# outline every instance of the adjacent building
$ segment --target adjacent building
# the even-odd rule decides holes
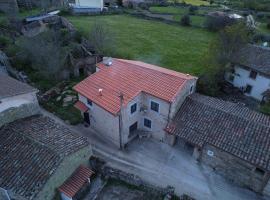
[[[73,12],[78,13],[84,13],[99,12],[103,11],[104,5],[104,1],[102,0],[73,0],[75,1],[70,1],[70,5],[72,8]]]
[[[234,54],[231,60],[231,70],[225,74],[225,78],[228,82],[232,83],[234,86],[239,88],[243,91],[245,95],[252,97],[260,101],[265,100],[266,96],[269,92],[270,88],[270,48],[254,45],[249,44]]]
[[[5,74],[0,74],[0,127],[5,124],[14,121],[14,120],[26,117],[37,114],[41,111],[40,110],[36,94],[38,90],[26,84],[16,80],[12,78]]]
[[[151,136],[161,141],[165,141],[166,133],[164,130],[169,122],[175,115],[187,96],[193,93],[195,89],[197,78],[190,75],[177,72],[138,61],[125,60],[121,59],[111,59],[98,64],[96,72],[75,86],[74,90],[78,92],[79,100],[75,105],[81,112],[84,117],[85,121],[88,125],[96,130],[115,145],[121,148],[138,135]]]
[[[56,190],[72,173],[80,164],[87,165],[88,159],[92,153],[87,139],[74,134],[67,128],[57,123],[53,119],[43,116],[34,116],[22,119],[21,119],[5,125],[0,130],[0,195],[7,197],[6,199],[31,200],[49,200],[53,199]]]
[[[258,192],[270,195],[270,184],[269,180],[270,176],[270,117],[253,111],[242,105],[224,101],[219,99],[205,96],[196,93],[187,97],[185,101],[174,118],[167,127],[168,137],[172,138],[172,144],[176,143],[188,146],[193,149],[193,156],[198,160],[210,166],[216,171],[232,181],[240,185],[251,189]]]

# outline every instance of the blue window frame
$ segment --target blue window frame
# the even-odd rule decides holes
[[[152,121],[146,118],[144,118],[144,126],[151,129],[152,125]]]
[[[151,107],[150,105],[151,109],[152,110],[156,112],[159,112],[159,104],[153,101],[151,101]]]
[[[94,105],[93,104],[91,100],[87,99],[87,104],[90,106]]]
[[[131,114],[132,114],[137,111],[137,103],[136,103],[132,105],[130,110]]]

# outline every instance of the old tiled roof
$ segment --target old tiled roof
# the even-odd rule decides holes
[[[85,104],[80,101],[77,101],[74,105],[74,107],[78,109],[83,112],[85,112],[89,109]]]
[[[112,59],[112,65],[108,67],[102,63],[99,63],[98,66],[101,70],[90,76],[75,86],[74,88],[77,92],[91,100],[98,105],[113,114],[117,114],[120,109],[120,103],[119,96],[121,92],[124,96],[124,104],[126,104],[141,92],[144,92],[169,102],[173,102],[177,94],[185,84],[187,80],[195,79],[195,77],[159,67],[138,61],[133,61],[118,59]],[[102,97],[99,93],[99,89],[102,89]]]
[[[35,116],[33,117],[19,120],[4,126],[0,130],[0,187],[14,192],[28,199],[33,199],[42,188],[61,162],[64,155],[77,151],[81,148],[88,145],[86,139],[80,137],[72,134],[69,130],[62,126],[57,124],[51,118],[40,116]]]
[[[28,93],[32,92],[36,92],[37,91],[36,89],[32,87],[27,84],[21,82],[6,75],[2,74],[0,74],[0,99],[1,99],[12,96]]]
[[[69,178],[58,188],[60,192],[64,193],[67,196],[71,198],[75,196],[75,195],[83,186],[94,173],[92,170],[86,167],[81,165],[82,166],[79,166]]]
[[[258,72],[260,72],[266,75],[270,75],[270,49],[269,47],[265,47],[254,45],[249,44],[242,48],[232,56],[232,62],[238,64],[242,65]]]
[[[270,171],[270,117],[264,115],[250,110],[242,105],[224,101],[218,99],[197,94],[194,94],[186,99],[172,122],[168,125],[167,130],[170,134],[176,135],[183,139],[200,147],[207,143],[215,146],[225,151],[264,169]]]

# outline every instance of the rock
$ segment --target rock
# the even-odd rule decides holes
[[[62,99],[62,96],[58,96],[56,99],[57,103],[58,102]]]
[[[63,99],[63,103],[72,103],[73,99],[73,96],[67,96]]]

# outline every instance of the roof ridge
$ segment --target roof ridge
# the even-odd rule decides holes
[[[270,117],[268,116],[250,109],[249,108],[245,106],[241,106],[241,104],[223,100],[224,99],[216,98],[212,97],[203,95],[196,93],[194,94],[189,96],[190,99],[197,102],[201,103],[207,106],[223,112],[231,114],[240,118],[242,118],[246,120],[251,121],[255,123],[262,123],[260,124],[266,127],[270,127],[270,122],[267,124],[264,120],[268,118],[270,121]],[[208,99],[217,101],[218,99],[219,103],[223,103],[232,104],[229,106],[232,106],[235,108],[229,107],[227,110],[223,108],[225,107],[220,107],[219,105],[215,106],[212,104],[207,103],[202,101],[197,98],[194,98],[195,95],[198,96]],[[260,118],[259,120],[254,120],[253,118],[249,117],[249,114],[255,114],[261,117]],[[244,110],[244,112],[238,113],[240,112],[235,109],[236,107],[240,108],[240,105]],[[239,115],[242,113],[244,116]],[[233,108],[233,112],[232,110]],[[250,113],[247,113],[248,112]],[[262,118],[264,119],[261,119]]]
[[[197,78],[193,76],[192,75],[183,73],[169,69],[158,66],[152,64],[141,62],[143,61],[135,60],[127,60],[125,59],[113,58],[120,62],[125,63],[131,64],[136,66],[150,70],[154,70],[161,73],[165,74],[182,78],[187,80],[193,78]],[[140,62],[145,65],[144,66],[137,63],[134,62]],[[147,65],[149,66],[146,66]],[[154,69],[155,68],[157,69]],[[180,76],[177,76],[178,75]],[[184,77],[185,76],[187,77]]]

